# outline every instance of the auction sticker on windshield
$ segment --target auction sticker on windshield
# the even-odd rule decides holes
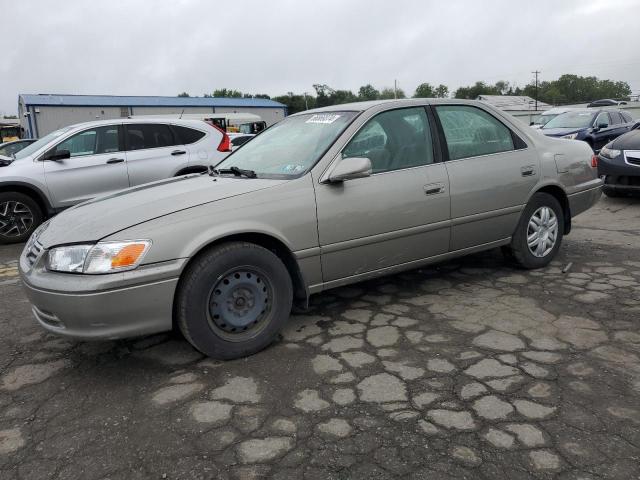
[[[330,124],[336,121],[342,115],[334,114],[314,114],[304,123],[313,123],[326,124]]]

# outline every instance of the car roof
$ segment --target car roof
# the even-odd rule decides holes
[[[475,105],[488,105],[484,102],[474,100],[443,98],[415,98],[413,99],[401,99],[379,100],[365,101],[334,105],[307,110],[293,114],[296,115],[315,113],[342,111],[352,111],[361,112],[382,105],[386,105],[392,107],[402,107],[433,104],[452,104]]]
[[[62,128],[71,128],[75,129],[80,128],[86,128],[118,124],[131,124],[150,123],[155,124],[160,123],[164,123],[188,126],[199,127],[205,125],[210,127],[210,125],[203,120],[185,119],[179,119],[167,117],[156,117],[147,119],[139,118],[121,118],[97,120],[70,125]]]

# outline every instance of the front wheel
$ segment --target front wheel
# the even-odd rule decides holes
[[[43,220],[43,214],[41,209],[35,201],[30,197],[22,193],[16,192],[4,192],[0,194],[0,244],[5,244],[18,243],[26,241],[37,227]]]
[[[290,316],[293,294],[292,281],[286,267],[276,254],[260,246],[245,242],[234,242],[215,247],[195,260],[184,272],[178,289],[176,303],[176,321],[185,338],[197,349],[208,356],[219,359],[232,359],[256,353],[271,344]]]
[[[509,248],[511,258],[522,268],[531,269],[540,268],[549,264],[555,256],[560,247],[563,235],[564,219],[562,207],[556,198],[546,193],[540,192],[533,195],[523,212]]]

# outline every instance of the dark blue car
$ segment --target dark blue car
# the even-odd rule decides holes
[[[634,124],[632,117],[626,112],[616,109],[606,109],[587,108],[574,110],[561,114],[550,121],[539,131],[548,136],[586,141],[596,153],[609,142],[630,130]]]

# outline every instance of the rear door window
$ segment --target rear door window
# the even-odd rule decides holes
[[[179,144],[188,145],[196,142],[203,138],[206,134],[204,132],[194,129],[182,126],[176,125],[172,125],[171,127],[174,133]]]
[[[620,112],[620,114],[624,120],[625,123],[628,123],[633,121],[632,117],[627,113],[625,112]]]
[[[609,114],[611,121],[610,125],[617,125],[621,123],[624,123],[621,118],[618,112],[609,112]]]
[[[135,150],[156,148],[167,147],[182,144],[176,140],[170,127],[165,124],[126,124],[127,150]]]
[[[448,105],[446,106],[437,106],[435,109],[443,129],[447,145],[450,160],[454,160],[471,157],[510,151],[515,149],[514,140],[511,130],[494,117],[480,108],[462,105]]]

